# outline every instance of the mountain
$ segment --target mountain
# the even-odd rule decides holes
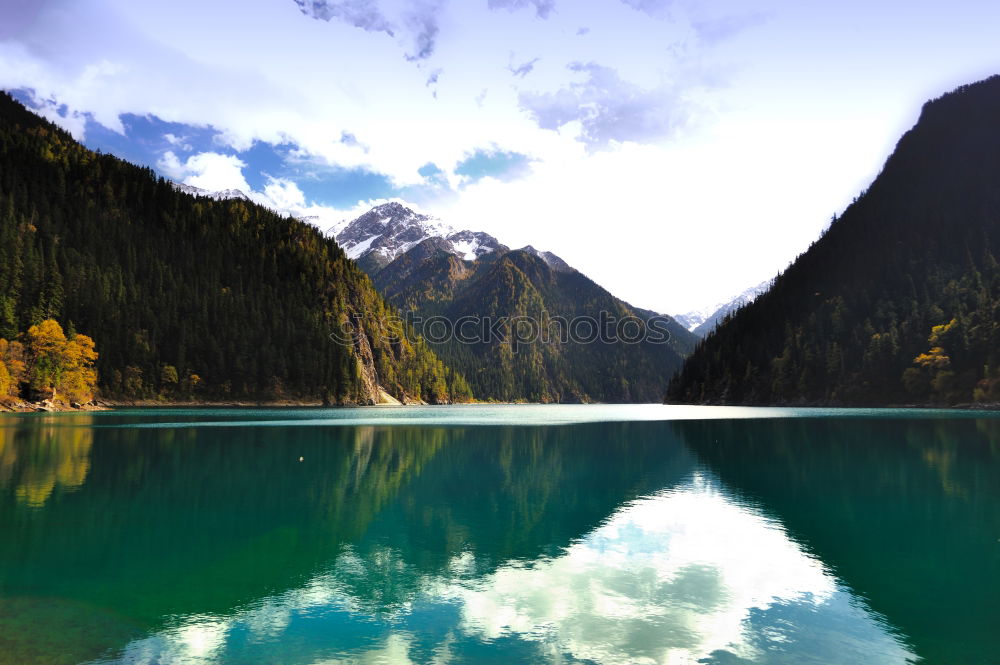
[[[349,255],[355,257],[388,301],[409,314],[413,323],[448,365],[465,375],[476,397],[506,401],[525,400],[547,402],[621,402],[658,401],[663,384],[681,365],[682,357],[692,349],[697,339],[671,318],[636,309],[618,299],[552,253],[526,247],[512,251],[487,233],[456,231],[439,220],[420,215],[398,203],[382,205],[344,226],[336,236]],[[590,340],[587,331],[603,325],[609,333],[600,340]],[[636,335],[635,343],[613,333],[619,329]]]
[[[442,248],[467,260],[475,260],[490,252],[504,252],[509,250],[493,237],[483,232],[457,231],[437,218],[417,213],[397,202],[390,202],[378,206],[357,218],[335,233],[335,238],[349,258],[356,260],[367,273],[373,274],[423,241],[431,238],[440,239]]]
[[[1000,246],[1000,76],[962,87],[924,105],[917,124],[902,137],[876,179],[805,253],[775,280],[772,288],[732,316],[707,337],[668,387],[668,401],[763,404],[945,404],[1000,401],[1000,266],[996,259]]]
[[[468,395],[462,377],[447,369],[422,340],[412,334],[335,242],[310,225],[276,214],[241,197],[192,195],[148,170],[84,148],[63,130],[33,114],[6,94],[0,94],[0,338],[9,338],[50,317],[93,338],[99,354],[97,367],[103,395],[114,398],[295,399],[347,403],[375,403],[387,393],[401,400],[447,401]]]
[[[210,198],[217,201],[232,199],[250,200],[248,195],[238,189],[229,189],[214,191],[207,190],[194,186],[175,182],[170,183],[177,191],[194,196]]]
[[[673,315],[675,320],[700,338],[704,338],[729,315],[744,306],[752,302],[762,293],[766,292],[773,280],[767,280],[760,284],[749,288],[725,302],[719,303],[707,309],[693,311],[680,315]]]
[[[521,248],[521,250],[534,256],[540,259],[551,269],[556,272],[560,272],[567,273],[575,270],[559,257],[550,252],[537,250],[530,245]]]
[[[687,330],[691,333],[700,325],[712,315],[710,314],[717,309],[718,305],[708,308],[697,310],[693,310],[683,314],[676,314],[672,315],[675,320]]]

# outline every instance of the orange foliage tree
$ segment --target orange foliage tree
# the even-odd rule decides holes
[[[40,394],[48,393],[53,400],[63,398],[71,402],[85,403],[93,399],[97,381],[97,375],[94,363],[98,357],[93,340],[84,334],[76,334],[68,339],[59,323],[51,318],[29,328],[26,335],[28,363],[28,379],[32,390]]]
[[[14,396],[19,392],[20,386],[26,374],[25,350],[21,342],[0,339],[0,398]]]

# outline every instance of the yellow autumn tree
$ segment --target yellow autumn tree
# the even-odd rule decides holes
[[[0,398],[18,395],[20,384],[24,379],[26,371],[24,348],[20,342],[0,339]]]
[[[56,386],[60,382],[63,369],[63,351],[67,342],[63,329],[56,320],[48,319],[37,325],[31,326],[27,333],[27,342],[30,358],[29,380],[32,389],[39,393],[51,392],[51,398],[56,399]]]
[[[928,352],[919,355],[913,359],[914,363],[922,367],[934,369],[942,369],[947,368],[950,364],[950,358],[946,353],[943,347],[936,346],[931,348]]]
[[[59,323],[51,318],[29,328],[26,336],[29,360],[29,381],[32,389],[40,394],[48,393],[52,400],[63,398],[72,402],[88,402],[92,400],[97,381],[97,376],[94,364],[98,356],[93,339],[79,333],[68,339]]]
[[[950,358],[945,349],[950,339],[958,329],[958,320],[953,318],[949,323],[933,326],[928,339],[931,346],[930,350],[917,356],[912,362],[922,367],[933,369],[944,369],[950,366]]]
[[[97,382],[97,374],[94,364],[98,356],[94,341],[88,336],[78,333],[65,344],[63,356],[65,365],[58,390],[72,402],[85,403],[93,400]]]
[[[947,323],[933,326],[928,339],[931,349],[914,357],[913,362],[917,367],[906,368],[902,377],[903,385],[909,393],[923,397],[929,389],[936,398],[944,400],[953,400],[961,398],[955,391],[956,375],[951,369],[951,359],[947,350],[960,344],[961,329],[958,320],[954,318]]]
[[[0,399],[11,395],[13,382],[5,364],[1,359],[0,361]],[[0,342],[4,342],[7,340],[0,340]]]

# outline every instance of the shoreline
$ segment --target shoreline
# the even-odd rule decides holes
[[[189,409],[210,408],[374,408],[420,406],[430,405],[422,402],[401,403],[397,401],[374,404],[325,404],[320,400],[182,400],[142,400],[126,401],[99,399],[87,404],[75,406],[45,401],[31,402],[21,400],[11,403],[0,402],[0,414],[95,412],[128,409],[183,408]],[[433,406],[508,405],[543,404],[539,402],[508,402],[474,401],[468,402],[443,404]]]
[[[479,401],[433,405],[422,403],[325,404],[320,400],[145,400],[124,401],[99,399],[83,405],[69,405],[47,401],[31,402],[20,400],[12,402],[0,402],[0,414],[98,412],[132,409],[182,408],[187,409],[236,408],[377,408],[419,406],[542,405],[559,403]],[[954,405],[928,404],[862,405],[820,405],[798,406],[754,404],[668,404],[664,406],[701,406],[779,408],[875,409],[953,410],[976,411],[1000,411],[1000,402],[985,403],[966,403]],[[663,404],[658,402],[640,403],[594,403],[589,404]]]

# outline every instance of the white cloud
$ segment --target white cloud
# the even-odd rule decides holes
[[[287,179],[270,178],[266,185],[263,193],[276,209],[281,210],[293,210],[300,211],[306,208],[306,204],[305,195],[295,183]]]
[[[485,179],[432,209],[452,222],[553,250],[627,300],[669,313],[703,306],[771,276],[807,246],[829,219],[865,185],[925,99],[988,73],[996,61],[995,36],[989,28],[1000,18],[1000,6],[966,1],[909,8],[902,29],[898,13],[858,2],[834,5],[725,0],[711,5],[643,0],[596,2],[497,0],[491,3],[389,0],[302,0],[303,9],[330,20],[313,20],[293,1],[144,3],[127,0],[39,0],[20,6],[0,28],[0,88],[32,88],[46,116],[82,136],[87,116],[119,133],[124,112],[219,129],[222,145],[244,150],[259,141],[292,143],[310,160],[346,168],[364,167],[386,175],[399,187],[422,183],[418,170],[430,161],[448,172],[475,148],[488,144],[531,156],[535,169],[530,181],[498,183]],[[233,162],[189,166],[184,145],[174,143],[165,168],[203,182],[240,182]],[[523,80],[511,74],[511,52],[535,62]],[[610,149],[587,154],[578,141]],[[566,67],[573,63],[593,63],[573,72]]]
[[[622,79],[616,70],[591,62],[569,64],[570,71],[584,74],[584,80],[571,83],[554,93],[521,92],[519,101],[543,129],[557,130],[571,123],[578,123],[580,127],[578,138],[592,149],[606,148],[615,143],[630,141],[641,143],[655,143],[668,138],[687,123],[691,110],[677,90],[663,84],[649,91]]]
[[[35,110],[43,117],[62,127],[78,140],[84,140],[88,119],[87,114],[79,111],[66,111],[59,103],[52,100],[35,99]]]
[[[182,183],[210,191],[237,189],[249,194],[251,189],[243,174],[246,164],[236,156],[210,152],[204,152],[191,156],[182,165],[172,152],[166,152],[161,164],[177,170],[173,171]]]
[[[162,174],[171,179],[178,182],[183,182],[184,178],[188,176],[186,165],[182,163],[176,154],[172,151],[166,151],[157,162],[156,166]]]
[[[157,168],[165,175],[174,181],[200,188],[211,192],[236,189],[242,192],[258,203],[280,213],[301,217],[315,217],[316,226],[320,226],[322,220],[342,217],[341,213],[331,208],[307,204],[305,196],[297,184],[287,179],[269,177],[263,191],[256,191],[250,185],[243,174],[247,164],[236,156],[212,152],[202,152],[191,156],[183,161],[172,151],[166,151],[157,163]]]
[[[166,133],[163,137],[168,143],[183,151],[189,151],[193,150],[193,146],[189,143],[188,143],[186,138],[177,136],[172,133]]]

